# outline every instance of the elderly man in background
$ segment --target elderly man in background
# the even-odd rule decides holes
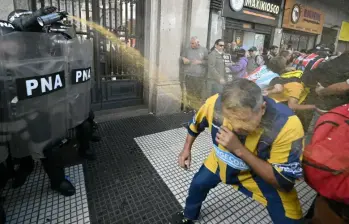
[[[202,102],[202,95],[204,86],[204,82],[206,71],[207,60],[208,56],[208,52],[206,48],[200,46],[199,39],[196,37],[192,37],[190,41],[190,47],[185,50],[182,55],[181,59],[183,63],[184,77],[186,90],[187,110],[195,110],[199,108]]]

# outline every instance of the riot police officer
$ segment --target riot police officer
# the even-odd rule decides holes
[[[60,145],[59,140],[53,143],[51,142],[51,137],[49,132],[52,128],[49,120],[51,115],[49,113],[46,108],[46,111],[37,111],[28,114],[15,116],[10,122],[13,122],[12,127],[17,128],[19,123],[24,125],[19,132],[10,133],[13,139],[9,142],[10,151],[14,158],[15,157],[19,158],[19,169],[15,172],[14,187],[18,187],[25,183],[28,176],[32,171],[34,166],[34,163],[31,157],[33,156],[41,161],[45,171],[50,179],[52,189],[57,191],[66,196],[70,196],[75,194],[75,188],[65,177],[63,166],[57,162],[56,158],[51,156],[55,154],[49,153]],[[33,13],[26,10],[17,10],[11,13],[8,18],[12,23],[11,25],[18,31],[24,32],[28,31],[35,32],[39,32],[42,30],[37,21],[38,16],[46,15],[56,10],[54,7],[45,7]],[[17,98],[16,93],[12,91],[12,96],[6,100],[13,102],[12,101]],[[14,102],[14,107],[9,110],[12,110],[16,108],[16,104]],[[10,88],[16,89],[15,86]],[[36,130],[39,129],[40,133]]]

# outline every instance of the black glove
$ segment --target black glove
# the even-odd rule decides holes
[[[52,6],[46,6],[48,7],[41,8],[30,15],[21,17],[20,18],[16,18],[12,23],[15,27],[16,29],[22,31],[35,32],[39,32],[43,29],[42,28],[38,23],[37,19],[38,17],[53,13],[54,12],[55,12],[57,8]]]

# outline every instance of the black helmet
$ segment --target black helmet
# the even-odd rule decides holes
[[[15,31],[15,29],[13,25],[7,21],[1,20],[0,21],[0,36],[2,36]]]
[[[19,9],[12,11],[8,16],[8,20],[11,24],[16,18],[19,18],[23,16],[27,16],[32,14],[32,11],[27,10],[23,9]]]

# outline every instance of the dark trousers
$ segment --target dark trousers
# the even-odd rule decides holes
[[[80,145],[80,150],[85,151],[89,149],[90,147],[90,140],[92,136],[93,132],[93,128],[91,123],[87,120],[77,127],[76,132],[76,136],[78,141]]]
[[[76,128],[76,136],[78,141],[80,145],[79,150],[82,152],[89,150],[90,146],[90,141],[92,137],[93,133],[94,120],[95,116],[93,111],[91,110],[89,114],[89,117],[81,124]]]
[[[201,77],[196,77],[188,75],[185,76],[186,97],[186,98],[189,108],[197,110],[201,107],[203,99],[202,95],[203,91],[203,86],[204,88],[203,82],[204,84],[204,79]]]
[[[311,218],[311,224],[342,224],[349,223],[349,206],[345,204],[328,199],[318,195],[314,201],[314,202],[311,209],[312,211],[312,217],[308,217],[306,218]]]
[[[44,169],[50,180],[51,187],[55,188],[59,187],[61,183],[65,180],[65,176],[64,167],[60,164],[58,164],[55,160],[55,158],[44,158],[46,159],[41,159],[42,164]]]
[[[219,173],[213,173],[209,170],[203,165],[200,169],[195,175],[191,183],[188,196],[186,200],[184,215],[187,219],[196,220],[198,219],[202,204],[210,190],[217,186],[221,181]],[[267,209],[272,220],[276,224],[299,224],[303,223],[303,220],[293,220],[287,217],[283,214],[280,214],[276,208],[279,204],[272,201],[268,201]]]

